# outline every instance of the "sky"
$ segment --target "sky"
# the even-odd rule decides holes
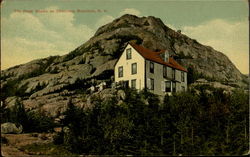
[[[208,45],[228,56],[229,58],[243,74],[249,74],[249,41],[248,4],[247,0],[38,0],[3,0],[1,7],[1,69],[5,69],[12,66],[25,63],[35,59],[56,55],[65,55],[91,38],[99,27],[110,22],[124,14],[132,14],[140,17],[147,16],[154,16],[160,18],[166,25],[175,30],[181,30],[183,34],[195,39],[204,45]]]

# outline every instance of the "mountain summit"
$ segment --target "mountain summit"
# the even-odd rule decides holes
[[[190,38],[185,35],[180,33],[180,31],[177,32],[166,26],[164,24],[160,19],[151,16],[139,18],[135,16],[129,15],[125,15],[98,29],[95,35],[89,42],[96,42],[100,41],[105,49],[107,46],[111,47],[110,42],[115,46],[121,41],[134,39],[140,44],[145,47],[153,50],[166,49],[171,52],[175,55],[177,59],[181,60],[182,64],[187,67],[193,66],[196,71],[205,75],[206,76],[215,78],[216,80],[233,82],[237,82],[243,79],[243,77],[239,70],[235,67],[231,61],[222,53],[213,49],[212,47],[203,45],[195,40]],[[117,51],[112,52],[116,53]]]
[[[190,38],[179,31],[175,31],[168,27],[158,18],[152,16],[146,17],[139,17],[126,14],[103,26],[98,29],[93,37],[83,44],[68,54],[63,56],[55,56],[42,59],[38,59],[25,64],[19,65],[2,71],[1,82],[1,89],[7,91],[1,97],[9,102],[13,100],[11,96],[21,96],[24,100],[24,104],[32,109],[38,106],[42,106],[48,110],[50,110],[52,115],[55,116],[55,112],[60,109],[66,104],[67,100],[64,96],[74,95],[77,97],[76,91],[72,90],[75,87],[88,87],[91,83],[97,84],[104,80],[107,81],[112,81],[114,65],[124,48],[127,42],[136,42],[137,44],[154,51],[158,51],[164,49],[168,50],[177,61],[188,69],[192,68],[201,77],[210,78],[216,81],[235,85],[239,87],[246,87],[246,76],[242,75],[232,62],[222,53],[213,49],[212,47],[203,45],[195,40]],[[15,91],[10,91],[10,88],[15,88]],[[78,98],[75,103],[81,103]]]

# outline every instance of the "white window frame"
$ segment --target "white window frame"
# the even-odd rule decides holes
[[[154,90],[154,79],[152,78],[148,78],[147,81],[147,88],[150,90]],[[152,82],[153,82],[153,83],[152,84]]]
[[[135,88],[136,89],[136,79],[132,79],[131,82],[131,88]],[[133,86],[134,84],[135,86]]]
[[[126,51],[126,58],[127,60],[132,59],[132,52],[131,48],[127,48]]]
[[[132,75],[137,74],[137,63],[132,63],[131,66],[131,73]],[[135,71],[133,71],[133,65],[135,65]]]
[[[181,75],[181,81],[184,82],[185,82],[185,74],[182,70]]]
[[[118,69],[118,76],[119,78],[123,77],[123,66],[119,66]],[[120,71],[120,69],[121,69],[121,70]]]

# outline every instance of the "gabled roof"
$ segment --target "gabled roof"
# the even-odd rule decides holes
[[[171,57],[169,57],[169,62],[165,62],[160,56],[160,54],[164,53],[166,51],[162,50],[158,52],[155,52],[145,48],[141,46],[134,43],[129,43],[134,49],[146,59],[154,62],[168,66],[173,68],[176,69],[187,72],[187,70],[179,64]]]

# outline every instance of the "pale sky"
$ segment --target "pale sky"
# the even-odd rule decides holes
[[[183,33],[205,45],[211,46],[215,49],[222,52],[227,55],[240,71],[247,75],[249,71],[249,41],[248,18],[248,5],[247,0],[195,0],[197,1],[186,0],[95,0],[4,0],[1,6],[1,68],[5,69],[12,66],[28,62],[34,59],[57,55],[62,55],[70,52],[93,36],[97,28],[127,13],[136,15],[140,17],[145,16],[154,16],[159,18],[168,26],[175,30],[180,29]],[[46,12],[35,12],[41,10]],[[76,12],[80,10],[83,12]]]

